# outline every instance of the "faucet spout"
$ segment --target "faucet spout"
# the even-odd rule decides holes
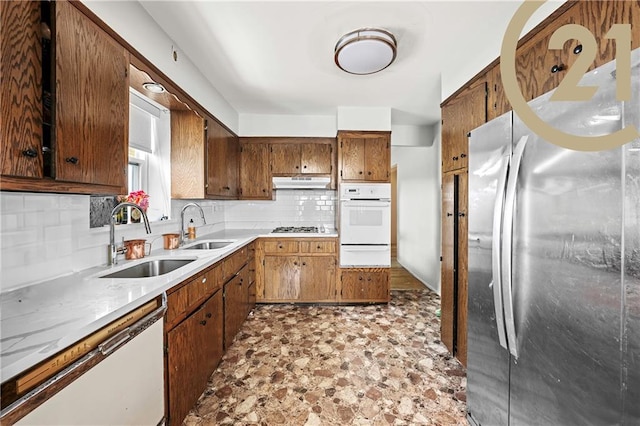
[[[124,247],[116,247],[115,240],[115,215],[121,208],[129,207],[137,209],[141,214],[145,227],[146,233],[150,235],[151,231],[150,223],[146,214],[142,207],[137,204],[130,202],[122,202],[115,206],[111,212],[110,221],[109,263],[112,266],[117,264],[117,255],[124,252]]]
[[[190,207],[196,207],[200,212],[201,217],[203,221],[203,224],[206,224],[205,214],[201,206],[194,202],[185,204],[181,210],[181,218],[180,222],[181,224],[181,228],[179,240],[179,244],[181,247],[184,243],[184,236],[187,234],[185,230],[184,223],[184,214],[186,210]]]

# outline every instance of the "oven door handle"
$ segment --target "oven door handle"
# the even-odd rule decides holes
[[[345,207],[355,207],[359,208],[364,207],[378,208],[390,206],[390,201],[382,200],[376,201],[378,200],[357,201],[351,200],[353,201],[343,201],[342,204]]]
[[[390,246],[386,244],[381,244],[377,245],[369,245],[365,246],[359,245],[351,245],[353,246],[346,245],[342,245],[341,247],[343,251],[350,252],[376,251],[386,251],[390,250]]]

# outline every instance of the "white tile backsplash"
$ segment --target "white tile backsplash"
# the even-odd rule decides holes
[[[89,228],[89,211],[90,197],[86,195],[72,195],[0,192],[0,291],[5,291],[48,280],[89,268],[107,264],[107,246],[109,242],[109,227]],[[193,218],[199,236],[227,228],[271,229],[280,226],[311,226],[324,225],[331,228],[335,227],[337,191],[311,190],[277,190],[273,201],[220,201],[196,200],[205,213],[206,225],[202,224],[199,209],[189,207],[185,212],[185,226]],[[152,243],[153,254],[162,252],[162,233],[178,232],[181,208],[191,200],[171,200],[172,220],[151,223],[152,235],[147,235],[142,224],[116,225],[115,240],[142,238]]]

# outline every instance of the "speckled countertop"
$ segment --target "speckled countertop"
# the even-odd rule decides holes
[[[264,229],[228,229],[199,237],[196,241],[215,239],[235,240],[229,246],[216,250],[189,250],[185,248],[171,251],[157,250],[144,259],[129,261],[119,260],[119,264],[112,268],[103,266],[91,268],[80,272],[0,294],[0,378],[3,382],[21,373],[159,295],[218,261],[242,246],[260,237],[337,237],[336,231],[313,234],[274,234]],[[135,279],[99,277],[149,260],[162,258],[181,259],[196,259],[184,267],[157,277]]]

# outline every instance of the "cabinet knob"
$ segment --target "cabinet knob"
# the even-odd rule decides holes
[[[207,313],[206,316],[207,318],[211,318],[212,316],[212,314],[211,313]]]
[[[207,322],[206,320],[201,320],[200,323],[201,325],[205,326]]]
[[[34,158],[38,156],[37,152],[34,150],[30,148],[26,149],[27,150],[22,151],[23,156]]]
[[[363,277],[361,276],[359,276],[359,280],[362,281],[363,279]]]
[[[306,266],[306,262],[304,262],[303,261],[302,266]]]
[[[565,66],[562,64],[558,65],[553,65],[551,69],[551,73],[556,73],[565,69]]]
[[[266,193],[266,189],[262,189],[262,192],[265,193]]]
[[[318,244],[317,249],[321,249],[321,246],[319,245]]]
[[[576,54],[580,54],[582,52],[583,48],[582,44],[578,44],[573,50],[573,53]]]
[[[230,191],[230,187],[226,186],[224,187],[223,188],[223,189],[228,191],[229,189]]]
[[[458,156],[454,156],[453,158],[452,156],[452,160],[457,161],[458,160]]]
[[[298,262],[294,262],[294,265],[297,266],[298,264]]]
[[[299,166],[296,166],[296,169],[299,169]]]
[[[281,249],[284,247],[281,245],[279,245],[278,248]]]
[[[65,162],[70,163],[75,165],[76,164],[79,162],[78,158],[74,157],[69,157],[65,159]]]
[[[464,217],[466,216],[464,212],[461,212],[457,215],[460,217]]]
[[[361,175],[364,173],[361,171],[359,171],[359,174]]]
[[[371,175],[373,173],[369,171],[368,174],[369,175]]]
[[[302,167],[305,169],[308,167],[305,165]]]
[[[466,158],[466,154],[462,153],[460,156],[460,158]]]
[[[447,217],[453,216],[453,214],[449,212],[447,212]]]

